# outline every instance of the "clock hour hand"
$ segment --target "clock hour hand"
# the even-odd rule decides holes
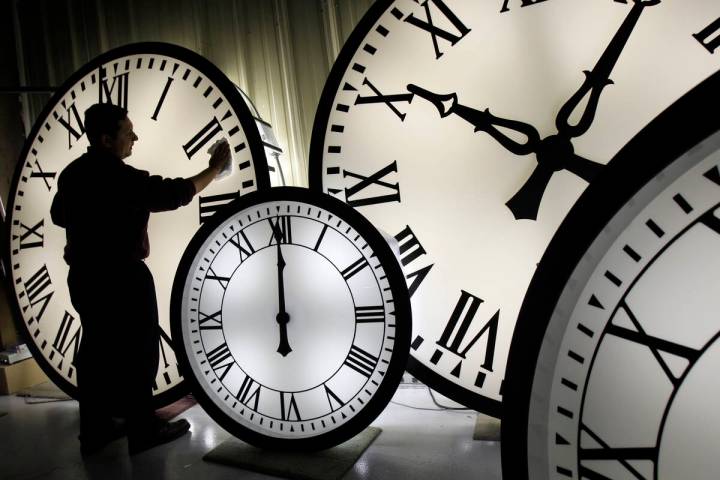
[[[284,282],[283,272],[286,265],[281,249],[282,235],[279,226],[280,220],[275,224],[271,223],[274,235],[277,242],[277,273],[279,304],[279,311],[276,316],[276,320],[279,326],[279,345],[277,351],[284,357],[288,355],[292,350],[289,344],[287,334],[287,325],[290,319],[289,315],[286,311],[285,301]]]
[[[485,131],[505,148],[516,155],[525,155],[535,152],[540,142],[540,135],[532,125],[519,121],[498,117],[490,113],[489,109],[479,110],[460,104],[456,93],[444,94],[436,94],[413,84],[407,84],[407,90],[431,102],[438,110],[442,118],[446,117],[451,114],[455,114],[475,127],[474,131]],[[512,131],[526,138],[524,142],[517,141],[500,131],[497,127]]]
[[[642,12],[645,7],[659,4],[661,0],[634,0],[634,4],[624,21],[594,67],[592,71],[584,71],[585,79],[580,87],[561,108],[556,118],[556,126],[560,135],[566,138],[573,138],[583,135],[590,127],[594,119],[602,90],[613,82],[609,77],[634,28],[638,21]],[[570,118],[586,96],[588,97],[585,108],[576,124],[570,124]]]

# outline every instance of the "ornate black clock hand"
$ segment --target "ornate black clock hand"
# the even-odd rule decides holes
[[[288,342],[287,331],[287,324],[290,320],[290,316],[286,311],[284,285],[283,271],[286,265],[282,254],[281,243],[283,237],[279,227],[280,221],[278,217],[276,225],[271,222],[272,227],[277,243],[277,272],[278,284],[279,306],[279,311],[276,316],[276,320],[279,326],[279,331],[280,337],[277,352],[284,357],[288,355],[292,350]]]
[[[659,4],[661,0],[634,0],[634,4],[624,21],[594,67],[592,71],[584,71],[585,80],[578,90],[561,108],[556,118],[556,126],[560,135],[566,138],[573,138],[584,134],[592,124],[602,90],[613,82],[609,77],[634,28],[637,23],[642,12],[645,7]],[[569,118],[587,94],[589,96],[585,109],[576,125],[570,125]]]
[[[407,84],[407,90],[431,102],[438,110],[442,118],[454,114],[464,119],[475,127],[474,132],[483,131],[487,133],[512,153],[519,155],[525,155],[533,153],[537,150],[540,139],[539,133],[532,125],[522,122],[503,118],[492,115],[488,109],[478,110],[458,103],[457,93],[445,94],[436,94],[413,84]],[[495,126],[513,130],[527,138],[524,143],[518,142],[499,131]]]

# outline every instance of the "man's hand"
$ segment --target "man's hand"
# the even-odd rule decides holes
[[[209,163],[209,167],[213,169],[217,172],[219,172],[226,168],[231,160],[229,145],[227,140],[223,139],[219,145],[215,148],[210,158]]]

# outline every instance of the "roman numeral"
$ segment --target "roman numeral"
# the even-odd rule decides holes
[[[35,167],[38,169],[33,168],[30,175],[30,178],[39,178],[43,180],[47,187],[48,191],[51,191],[51,186],[49,180],[54,180],[55,176],[56,176],[56,172],[44,172],[41,166],[37,160],[35,160]]]
[[[191,159],[194,154],[196,153],[211,141],[216,135],[222,131],[222,127],[216,117],[213,117],[213,119],[185,144],[183,145],[183,149],[185,152],[188,159]]]
[[[52,346],[64,359],[68,351],[72,346],[72,358],[71,362],[74,366],[77,356],[82,330],[81,326],[75,324],[75,318],[69,313],[66,310],[65,312]]]
[[[383,305],[379,305],[377,306],[356,306],[355,311],[356,323],[371,323],[384,322],[385,318],[385,311]]]
[[[281,410],[281,420],[288,421],[298,421],[302,420],[299,411],[296,400],[293,393],[279,392],[280,396]]]
[[[401,259],[401,264],[405,267],[421,256],[427,253],[409,226],[406,226],[403,230],[394,237],[398,242]],[[409,293],[411,297],[423,281],[433,266],[435,264],[429,264],[413,272],[406,275],[406,279],[410,281],[409,289]]]
[[[238,250],[240,256],[241,262],[248,258],[251,254],[255,253],[255,250],[243,230],[237,234],[230,238],[229,242],[235,246]]]
[[[369,264],[366,262],[364,257],[362,257],[342,271],[342,274],[346,281],[347,281],[353,276],[361,271]]]
[[[321,231],[315,246],[313,250],[318,251],[319,249],[325,234],[327,231],[328,227],[327,225],[323,225],[323,227]]]
[[[20,222],[20,227],[24,230],[19,237],[20,250],[39,247],[43,247],[44,243],[44,235],[42,231],[44,224],[44,219],[42,219],[34,227],[29,227]],[[18,235],[13,235],[13,239],[17,239]]]
[[[234,360],[230,351],[226,343],[223,343],[206,354],[209,364],[222,381],[234,363]],[[219,370],[221,373],[217,374]]]
[[[694,349],[689,347],[671,342],[667,340],[647,335],[632,311],[624,301],[619,306],[624,310],[636,330],[631,329],[611,324],[606,328],[606,333],[637,344],[643,345],[649,348],[658,363],[673,384],[678,387],[681,377],[674,374],[661,354],[662,352],[685,358],[691,365],[700,357],[700,351]]]
[[[152,116],[151,115],[151,119],[157,121],[157,119],[168,92],[171,86],[174,79],[172,77],[168,77],[168,78]]]
[[[161,326],[160,328],[159,349],[162,362],[165,370],[169,368],[170,364],[167,357],[167,353],[166,348],[174,352],[174,348],[170,337]],[[171,382],[167,381],[168,385]],[[157,388],[157,385],[154,387]]]
[[[218,281],[223,289],[223,290],[227,290],[226,289],[230,280],[230,277],[218,276],[214,271],[212,268],[208,268],[208,273],[205,277],[206,280],[213,280]]]
[[[438,38],[445,40],[454,46],[458,42],[467,35],[470,31],[446,4],[441,0],[424,0],[421,4],[418,0],[414,0],[418,3],[425,9],[426,19],[422,20],[410,14],[404,21],[424,30],[430,33],[437,60],[443,55],[439,48]],[[457,31],[457,33],[452,33],[436,26],[433,19],[430,2],[450,21]]]
[[[325,384],[324,385],[325,393],[331,410],[333,412],[340,408],[342,408],[344,405],[343,401]]]
[[[712,54],[714,54],[716,49],[720,46],[720,17],[699,32],[692,35],[700,44]]]
[[[46,265],[44,265],[24,283],[25,291],[31,306],[35,307],[36,304],[41,304],[40,309],[36,316],[35,320],[39,322],[54,292],[52,289],[52,283]],[[24,306],[23,311],[27,310],[28,306]]]
[[[658,453],[658,448],[632,448],[612,448],[601,438],[594,432],[584,424],[581,424],[581,431],[586,433],[602,448],[579,448],[578,453],[578,458],[580,462],[587,461],[597,461],[606,460],[620,463],[631,473],[638,479],[645,479],[645,477],[632,466],[628,461],[645,460],[649,460],[657,465]],[[598,480],[606,479],[607,477],[599,473],[584,465],[580,465],[579,470],[579,478],[583,479]]]
[[[240,402],[256,411],[258,410],[259,397],[260,393],[260,385],[255,382],[250,376],[246,376],[240,388],[236,397]],[[250,404],[251,400],[253,403],[252,407]]]
[[[99,99],[99,103],[112,103],[125,109],[127,109],[128,103],[129,72],[118,75],[114,75],[112,78],[112,83],[110,83],[106,75],[106,69],[102,66],[100,70]]]
[[[538,4],[543,2],[547,0],[521,0],[521,4],[520,7],[526,7]],[[510,2],[510,0],[504,0],[503,3],[500,13],[503,13],[508,11],[511,9],[507,6]]]
[[[400,202],[399,185],[398,183],[391,184],[382,180],[388,174],[397,172],[397,166],[395,161],[368,177],[355,173],[347,171],[343,171],[343,176],[359,179],[359,182],[349,188],[345,188],[346,201],[351,206],[356,207],[374,204],[385,203],[395,201]],[[363,198],[351,198],[369,187],[374,185],[392,190],[395,193],[376,196],[370,196]]]
[[[468,342],[466,338],[476,316],[479,307],[483,300],[461,289],[461,295],[440,338],[436,344],[464,359],[469,351],[483,336],[487,335],[487,343],[484,360],[481,367],[489,371],[493,371],[494,356],[499,318],[499,309]],[[462,361],[460,361],[451,373],[459,378]],[[437,363],[442,353],[438,350],[431,361]]]
[[[279,216],[274,219],[272,218],[267,218],[271,228],[270,240],[269,238],[268,246],[270,246],[278,243],[283,244],[292,244],[292,235],[291,216]]]
[[[66,108],[67,118],[66,120],[63,116],[58,117],[58,121],[68,132],[68,149],[72,148],[73,141],[79,140],[85,132],[84,126],[76,105],[73,103],[68,110]]]
[[[218,311],[214,313],[209,315],[199,311],[199,326],[200,330],[222,330],[222,318],[221,316],[222,310],[218,310]]]
[[[369,378],[378,362],[378,358],[374,356],[362,349],[354,345],[353,345],[344,363],[347,366],[359,373]]]
[[[720,218],[719,218],[713,214],[715,213],[711,210],[704,213],[703,215],[699,217],[698,221],[715,232],[715,233],[720,234]]]
[[[229,193],[205,196],[200,196],[198,201],[199,209],[199,223],[202,224],[210,218],[216,212],[234,200],[240,197],[239,191]]]
[[[400,102],[405,102],[409,103],[412,101],[414,94],[408,93],[384,95],[370,82],[368,78],[364,78],[363,83],[364,86],[368,86],[375,94],[374,96],[364,96],[358,95],[355,101],[355,105],[379,103],[383,103],[399,118],[404,121],[406,114],[399,111],[397,107],[393,104]]]

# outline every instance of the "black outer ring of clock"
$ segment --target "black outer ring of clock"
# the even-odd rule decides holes
[[[717,101],[720,90],[720,70],[687,93],[659,115],[623,147],[598,177],[583,193],[560,226],[544,254],[533,277],[522,305],[510,347],[504,387],[502,437],[502,469],[504,478],[528,479],[528,451],[527,447],[530,401],[537,360],[548,324],[558,301],[572,273],[589,247],[616,213],[646,184],[673,161],[703,140],[720,129],[720,117],[717,113]]]
[[[95,57],[75,72],[59,87],[45,106],[27,137],[20,156],[16,165],[9,196],[8,217],[2,236],[5,242],[3,254],[7,271],[6,280],[9,290],[10,303],[16,326],[24,339],[31,339],[31,334],[23,320],[12,283],[11,244],[11,228],[13,217],[15,197],[23,169],[34,139],[62,98],[84,77],[101,66],[115,59],[130,55],[149,54],[162,55],[177,59],[192,66],[204,75],[218,87],[239,119],[247,139],[247,145],[252,156],[257,188],[262,189],[270,188],[269,176],[262,141],[254,120],[247,106],[236,87],[218,67],[196,52],[174,44],[159,42],[139,42],[115,48]],[[77,398],[77,387],[71,384],[46,361],[41,351],[33,341],[26,341],[28,346],[41,369],[60,389],[73,398]],[[187,393],[187,387],[182,383],[154,397],[155,406],[159,408],[178,400]]]
[[[333,107],[335,96],[340,89],[342,78],[349,66],[353,56],[360,47],[366,36],[384,13],[391,7],[395,0],[379,0],[370,7],[351,34],[341,50],[333,66],[323,89],[315,117],[310,148],[309,175],[309,186],[312,190],[323,191],[322,174],[325,135],[329,117]],[[435,372],[416,359],[410,353],[407,369],[409,373],[428,386],[451,399],[473,409],[481,411],[492,416],[499,417],[501,410],[501,401],[491,399],[475,393],[461,387]]]
[[[191,391],[204,410],[222,427],[237,437],[258,447],[275,450],[313,451],[331,447],[343,442],[362,431],[379,415],[391,399],[400,383],[409,352],[411,331],[411,310],[409,293],[399,263],[387,242],[373,225],[357,211],[343,202],[326,194],[298,187],[275,187],[268,190],[252,192],[237,199],[225,206],[204,223],[190,242],[180,262],[173,284],[171,300],[171,329],[173,338],[182,339],[182,301],[183,291],[193,260],[204,242],[216,228],[238,211],[266,202],[279,201],[293,201],[306,203],[326,210],[344,221],[359,233],[370,246],[385,270],[394,301],[396,326],[393,352],[382,383],[371,400],[366,403],[361,412],[337,428],[314,437],[298,439],[282,439],[260,434],[232,420],[221,410],[200,386],[191,369],[186,351],[182,346],[175,352]]]

